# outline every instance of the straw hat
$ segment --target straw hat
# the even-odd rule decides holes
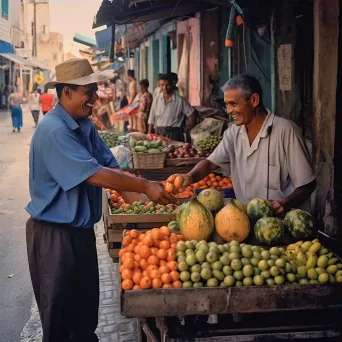
[[[49,89],[55,88],[56,84],[67,83],[65,84],[80,85],[86,85],[94,83],[104,82],[114,78],[115,74],[113,70],[99,71],[94,72],[88,60],[84,58],[77,58],[68,60],[56,66],[56,80],[46,83],[45,87]]]

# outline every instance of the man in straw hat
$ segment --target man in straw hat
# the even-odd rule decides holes
[[[95,237],[93,226],[101,219],[101,187],[115,189],[128,201],[132,200],[132,192],[144,193],[150,200],[165,204],[175,200],[171,195],[164,191],[160,184],[127,175],[116,169],[118,165],[108,147],[103,143],[89,117],[94,103],[98,100],[97,83],[107,81],[115,76],[111,71],[94,72],[86,59],[73,59],[56,66],[56,81],[47,83],[46,88],[56,88],[59,101],[54,109],[48,112],[35,131],[31,143],[29,160],[30,172],[29,179],[31,200],[26,209],[31,216],[26,226],[28,256],[31,278],[43,328],[43,342],[83,342],[98,341],[95,331],[98,323],[99,279]]]

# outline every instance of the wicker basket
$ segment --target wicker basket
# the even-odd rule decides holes
[[[133,152],[133,164],[135,169],[162,169],[164,166],[166,156],[166,152],[154,153]]]

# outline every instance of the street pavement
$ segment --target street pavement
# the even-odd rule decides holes
[[[0,290],[0,342],[40,342],[42,334],[38,311],[34,299],[28,269],[25,236],[25,225],[28,215],[24,209],[29,200],[28,185],[28,156],[30,140],[34,131],[33,120],[29,111],[24,109],[24,126],[19,134],[12,131],[10,115],[5,111],[0,111]],[[97,245],[99,262],[100,282],[100,299],[99,322],[97,333],[101,342],[124,342],[137,341],[136,320],[123,318],[120,314],[120,301],[117,265],[109,258],[107,248],[103,241],[103,226],[101,222],[96,227]]]

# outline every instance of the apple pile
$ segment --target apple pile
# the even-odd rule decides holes
[[[197,151],[191,144],[187,143],[182,146],[177,147],[173,145],[172,144],[168,146],[167,152],[167,156],[169,159],[188,158],[196,158],[207,157],[211,154],[210,153]]]

